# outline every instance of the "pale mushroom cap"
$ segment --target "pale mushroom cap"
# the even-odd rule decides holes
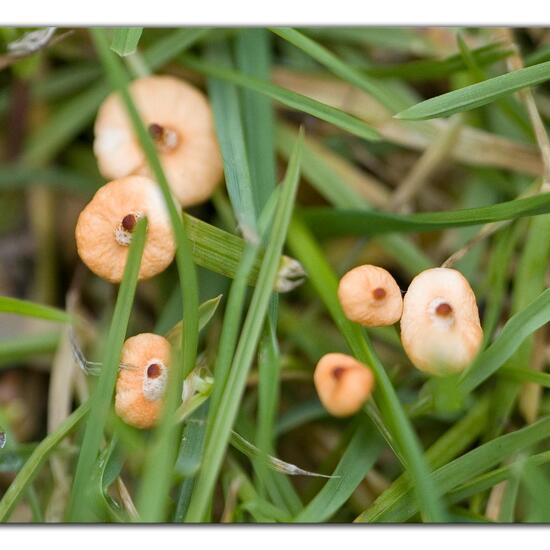
[[[316,367],[314,374],[314,383],[320,399],[325,408],[334,416],[350,416],[358,411],[371,394],[374,386],[374,377],[371,370],[363,364],[352,357],[341,353],[329,353],[322,357]]]
[[[127,339],[124,344],[121,356],[121,366],[116,384],[115,409],[118,416],[126,423],[137,428],[144,429],[153,427],[157,422],[162,412],[163,400],[170,364],[171,347],[169,342],[161,336],[150,333],[144,333]]]
[[[160,188],[154,181],[142,176],[132,176],[113,181],[101,187],[79,216],[75,232],[78,255],[90,269],[99,276],[111,282],[121,282],[126,263],[129,247],[119,243],[116,234],[125,215],[138,213],[147,217],[147,234],[139,274],[139,279],[146,279],[163,271],[173,260],[175,253],[175,242],[167,207]]]
[[[173,150],[157,152],[172,191],[183,207],[203,202],[209,198],[219,183],[223,172],[223,163],[215,132],[211,108],[205,96],[197,89],[184,81],[168,76],[150,76],[133,81],[129,87],[129,91],[146,126],[156,124],[176,132],[177,144]],[[102,176],[113,179],[135,174],[141,174],[151,177],[151,172],[123,103],[116,92],[106,98],[99,110],[95,125],[94,150]]]
[[[346,273],[340,281],[338,289],[338,296],[343,310],[347,318],[362,325],[372,327],[390,325],[394,324],[401,318],[403,303],[401,291],[395,280],[388,271],[380,267],[372,265],[363,265],[355,268]]]
[[[430,374],[443,375],[461,372],[470,365],[479,351],[483,340],[483,335],[475,296],[468,282],[462,274],[454,269],[442,268],[435,268],[424,271],[414,278],[409,287],[405,296],[401,321],[401,337],[403,346],[410,360],[417,368]],[[441,316],[436,310],[439,306],[445,308],[446,314]]]

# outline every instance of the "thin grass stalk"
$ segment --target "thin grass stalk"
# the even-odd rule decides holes
[[[165,409],[150,452],[148,457],[138,498],[138,510],[143,521],[159,521],[163,519],[170,482],[170,470],[176,456],[176,442],[180,438],[174,437],[181,428],[173,424],[172,416],[176,409],[185,377],[194,368],[197,353],[199,328],[198,299],[198,284],[191,246],[186,234],[179,210],[175,204],[152,140],[143,123],[127,88],[127,75],[119,60],[110,51],[104,32],[98,29],[91,29],[94,42],[105,70],[114,88],[120,93],[144,153],[163,194],[169,213],[176,240],[176,261],[182,290],[183,310],[185,320],[181,346],[183,358],[182,363],[175,363],[170,370]]]

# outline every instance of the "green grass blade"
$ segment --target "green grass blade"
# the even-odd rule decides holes
[[[329,202],[338,208],[357,208],[359,204],[366,209],[370,208],[370,204],[355,190],[343,181],[342,175],[336,172],[326,163],[324,150],[320,151],[310,143],[310,139],[305,137],[302,161],[302,174],[320,194]],[[393,258],[411,275],[415,275],[419,272],[432,266],[432,261],[413,243],[400,235],[387,235],[379,237],[379,241]],[[296,134],[287,126],[280,125],[277,129],[277,147],[284,157],[288,158],[291,149],[296,139]]]
[[[489,405],[488,400],[484,399],[475,404],[465,416],[445,432],[426,452],[425,456],[431,468],[440,468],[459,455],[473,443],[483,431],[487,423]],[[356,518],[355,522],[372,522],[381,513],[390,508],[401,499],[406,492],[411,489],[411,480],[408,473],[404,473],[395,480],[375,501],[371,506]]]
[[[359,137],[371,141],[380,139],[378,133],[372,128],[356,117],[347,114],[340,110],[289,90],[244,74],[230,70],[219,65],[205,62],[191,56],[187,55],[182,57],[182,61],[187,67],[205,75],[221,79],[265,95],[286,106],[309,114],[334,125]]]
[[[24,335],[19,335],[17,339],[0,341],[0,367],[4,366],[13,367],[15,363],[33,356],[45,355],[53,353],[56,349],[60,339],[60,332],[51,332],[51,333]]]
[[[376,379],[375,397],[380,408],[385,422],[405,459],[407,469],[414,480],[418,501],[423,510],[426,521],[442,521],[444,517],[438,494],[438,489],[430,478],[429,471],[418,440],[408,420],[385,370],[360,327],[348,321],[343,312],[337,297],[337,278],[318,245],[313,239],[306,226],[295,217],[289,233],[289,247],[299,259],[308,273],[310,281],[325,304],[340,331],[357,359],[368,365],[373,369]]]
[[[248,89],[243,89],[241,95],[245,138],[252,181],[254,182],[254,195],[257,212],[261,212],[276,185],[276,175],[274,139],[274,112],[272,103],[268,97]],[[265,81],[269,81],[271,74],[271,36],[266,29],[256,28],[240,30],[236,38],[236,63],[241,72]]]
[[[527,307],[512,317],[508,321],[493,344],[481,353],[471,366],[463,375],[460,383],[463,393],[469,393],[493,374],[509,359],[527,337],[533,332],[550,321],[550,288],[544,291]]]
[[[249,236],[253,240],[258,238],[256,225],[257,217],[256,202],[254,198],[255,192],[255,186],[251,178],[244,134],[238,91],[235,85],[215,78],[208,78],[208,87],[213,109],[217,135],[224,161],[224,166],[226,185],[233,209],[241,231],[245,237]],[[232,67],[232,60],[230,56],[227,41],[209,45],[207,52],[208,59],[217,62],[220,66]]]
[[[6,522],[18,502],[23,496],[42,466],[46,461],[51,453],[64,438],[79,424],[89,411],[89,402],[86,402],[77,409],[53,432],[43,439],[26,462],[10,485],[0,502],[0,522]]]
[[[399,112],[396,118],[411,120],[421,120],[447,116],[459,112],[470,110],[485,105],[526,87],[536,86],[550,79],[550,62],[546,62],[514,71],[429,99]]]
[[[57,322],[66,323],[71,322],[71,318],[69,314],[61,310],[51,307],[24,300],[4,296],[0,296],[0,313],[9,313],[23,316],[43,319]]]
[[[355,235],[377,235],[398,232],[417,232],[436,231],[450,228],[485,224],[494,222],[544,214],[550,212],[550,192],[540,195],[504,202],[490,206],[450,211],[434,212],[405,215],[394,214],[373,210],[349,210],[321,208],[310,208],[303,211],[303,219],[319,237],[331,237]]]
[[[377,433],[370,421],[366,425],[362,424],[357,427],[352,438],[333,473],[333,478],[328,480],[321,490],[294,520],[299,523],[322,522],[330,519],[349,498],[375,463],[383,447],[383,441]]]
[[[181,429],[173,423],[173,416],[180,398],[184,379],[195,366],[198,342],[198,285],[195,265],[192,259],[192,248],[184,228],[179,209],[175,204],[167,181],[150,135],[144,125],[127,89],[127,74],[116,57],[110,52],[104,33],[96,29],[91,29],[95,44],[106,72],[113,86],[121,95],[135,132],[162,193],[167,206],[176,241],[176,260],[182,291],[183,309],[185,321],[181,345],[183,361],[176,357],[169,372],[165,405],[162,417],[146,460],[145,469],[138,496],[138,507],[142,521],[158,521],[164,518],[165,506],[171,480],[170,472],[177,453],[175,432]]]
[[[446,78],[456,73],[467,69],[465,62],[460,54],[455,54],[442,59],[423,59],[402,63],[373,65],[365,67],[363,70],[368,76],[379,78],[398,78],[413,82],[426,80]],[[511,55],[512,50],[503,48],[501,43],[493,43],[471,50],[472,56],[477,65],[483,67],[493,64]]]
[[[134,53],[137,49],[143,30],[144,29],[140,27],[126,28],[118,28],[114,29],[111,45],[111,49],[120,56],[124,57]]]
[[[112,403],[116,380],[120,364],[120,357],[131,312],[146,235],[147,222],[145,217],[136,227],[129,250],[123,277],[119,290],[109,332],[107,338],[101,372],[99,379],[91,397],[90,413],[79,454],[68,510],[68,518],[72,521],[85,521],[88,517],[88,487],[99,452],[104,430]]]
[[[392,95],[387,93],[387,90],[371,79],[345,63],[327,49],[315,41],[296,30],[291,28],[271,28],[272,32],[296,46],[327,68],[337,76],[364,91],[375,98],[392,111],[396,111],[403,108],[403,104],[394,100]]]
[[[433,478],[444,495],[445,494],[502,461],[509,456],[538,442],[550,437],[550,418],[545,418],[524,428],[499,437],[476,448],[439,469],[433,473]],[[390,508],[371,520],[379,522],[404,522],[416,513],[418,509],[418,503],[414,498],[411,489]]]
[[[300,146],[298,146],[289,164],[277,206],[268,245],[258,280],[243,327],[227,382],[218,406],[212,410],[205,448],[204,460],[199,474],[186,519],[192,522],[202,521],[214,488],[215,482],[231,432],[241,398],[245,388],[247,374],[251,364],[261,332],[275,280],[277,266],[282,250],[293,207],[299,180]]]

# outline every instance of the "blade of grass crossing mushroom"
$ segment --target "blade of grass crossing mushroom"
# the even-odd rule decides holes
[[[357,136],[370,141],[380,140],[378,133],[363,121],[340,110],[287,89],[229,69],[219,65],[203,61],[188,55],[182,56],[182,62],[185,66],[202,74],[225,80],[232,83],[261,93],[286,106],[309,114],[334,125]]]
[[[103,360],[103,367],[97,383],[90,398],[90,414],[87,421],[76,467],[68,509],[67,516],[70,521],[84,521],[89,518],[87,514],[88,506],[88,487],[99,451],[113,396],[120,363],[120,357],[134,298],[146,235],[147,222],[145,217],[136,227],[129,250],[123,277],[121,282],[109,331],[107,338]]]
[[[383,448],[383,440],[377,433],[371,421],[364,421],[357,427],[349,443],[333,473],[332,479],[329,479],[323,487],[308,504],[293,520],[298,523],[323,522],[331,518],[349,498],[363,480],[378,458]]]
[[[203,462],[194,490],[186,519],[191,522],[202,521],[213,492],[215,483],[223,458],[246,382],[246,378],[261,334],[263,324],[267,314],[270,298],[275,281],[277,265],[283,248],[298,186],[301,148],[299,143],[289,164],[279,197],[269,237],[266,251],[258,279],[258,283],[254,290],[232,363],[231,369],[219,403],[212,403]]]
[[[372,210],[346,210],[322,208],[309,208],[303,211],[303,216],[306,223],[312,227],[316,235],[321,237],[376,235],[397,232],[417,232],[436,231],[454,227],[460,227],[483,224],[545,214],[550,212],[550,193],[545,193],[540,195],[517,199],[490,206],[442,212],[433,212],[404,215],[393,214]]]
[[[169,214],[176,240],[176,261],[180,283],[182,289],[183,309],[185,321],[182,333],[182,362],[177,354],[173,365],[169,372],[165,405],[159,425],[155,430],[154,439],[146,458],[144,471],[138,495],[137,504],[141,521],[161,521],[164,517],[171,478],[170,473],[177,452],[176,443],[179,438],[176,433],[182,428],[172,422],[173,413],[176,409],[185,377],[195,366],[198,342],[198,285],[195,265],[192,259],[192,249],[184,228],[179,209],[174,203],[167,180],[157,155],[152,139],[140,117],[127,88],[128,75],[120,62],[109,49],[104,33],[98,29],[91,29],[94,42],[105,70],[114,87],[120,94],[149,165],[162,192]]]
[[[3,313],[8,313],[28,317],[32,317],[62,323],[67,323],[71,321],[70,315],[64,311],[51,307],[25,300],[4,296],[0,296],[0,315]]]
[[[547,62],[514,71],[426,100],[404,110],[397,114],[396,118],[408,120],[421,120],[447,116],[458,112],[462,112],[482,106],[513,93],[523,88],[538,85],[550,79],[550,62]]]
[[[374,371],[376,382],[375,399],[380,408],[385,423],[389,429],[405,460],[408,471],[415,483],[416,495],[426,521],[443,521],[445,516],[439,497],[439,491],[429,476],[429,471],[418,440],[395,392],[390,380],[366,336],[359,326],[349,322],[344,315],[337,297],[337,280],[335,274],[305,225],[295,216],[291,224],[289,235],[289,247],[300,260],[308,273],[309,279],[331,314],[335,322],[357,359],[370,366]]]
[[[81,422],[88,412],[90,407],[90,403],[86,402],[77,409],[52,433],[42,440],[19,471],[0,501],[0,522],[6,522],[20,499],[24,496],[27,489],[38,474],[41,468],[46,462],[51,453],[64,438]]]
[[[37,165],[44,164],[61,151],[86,125],[90,123],[101,102],[108,95],[109,89],[105,82],[101,81],[67,101],[43,124],[39,125],[36,130],[30,137],[28,144],[21,160],[22,165]],[[143,52],[143,58],[152,70],[157,69],[181,53],[203,37],[208,31],[204,29],[179,29],[160,39]]]

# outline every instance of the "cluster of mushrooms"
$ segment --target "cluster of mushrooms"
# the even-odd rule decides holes
[[[112,181],[100,188],[79,216],[75,231],[78,255],[95,274],[112,283],[121,282],[134,228],[141,217],[147,217],[148,223],[146,239],[138,277],[142,280],[152,277],[165,270],[174,258],[176,245],[165,200],[154,179],[119,94],[113,93],[101,105],[95,125],[94,151],[101,174]],[[427,269],[413,279],[404,298],[397,283],[387,270],[373,265],[362,265],[351,270],[340,281],[338,296],[345,315],[352,321],[368,327],[387,326],[400,322],[403,347],[411,361],[417,368],[430,374],[440,375],[460,372],[470,364],[480,348],[483,338],[475,296],[466,279],[456,270],[444,268]],[[211,108],[204,94],[186,82],[167,76],[153,76],[134,80],[129,90],[134,102],[154,141],[174,199],[184,208],[201,203],[209,198],[221,180],[223,164],[215,133]],[[123,347],[119,374],[116,386],[115,411],[127,423],[138,428],[149,428],[155,425],[161,413],[171,354],[171,345],[165,337],[151,333],[144,333],[127,339]],[[358,411],[374,390],[374,375],[369,368],[352,357],[339,353],[329,353],[321,359],[315,368],[314,383],[322,403],[334,416],[348,416]]]
[[[112,283],[119,283],[122,279],[134,228],[141,217],[148,217],[147,233],[138,278],[142,280],[150,278],[165,270],[174,259],[176,246],[167,207],[159,185],[153,180],[150,169],[119,94],[113,92],[104,102],[99,110],[94,129],[94,151],[101,174],[110,181],[99,189],[78,217],[75,233],[78,254],[85,264],[98,276]],[[182,80],[168,76],[150,76],[133,81],[129,88],[133,100],[156,145],[157,153],[167,178],[174,201],[184,207],[200,204],[210,197],[222,179],[223,163],[215,132],[211,108],[207,99],[200,91]],[[160,415],[170,362],[171,348],[169,341],[160,335],[145,333],[127,339],[124,343],[116,388],[115,411],[127,423],[138,428],[149,428],[155,425]]]
[[[361,265],[344,274],[339,284],[338,297],[346,318],[367,327],[378,327],[392,325],[400,321],[401,339],[403,347],[412,364],[420,370],[431,375],[442,376],[460,373],[470,365],[480,349],[484,338],[474,293],[465,277],[459,271],[448,268],[434,268],[423,271],[413,279],[404,297],[396,281],[386,269],[372,265]],[[371,396],[374,386],[374,377],[371,370],[353,357],[338,353],[331,353],[322,357],[315,368],[314,381],[320,400],[328,411],[335,416],[348,416],[356,413]]]

